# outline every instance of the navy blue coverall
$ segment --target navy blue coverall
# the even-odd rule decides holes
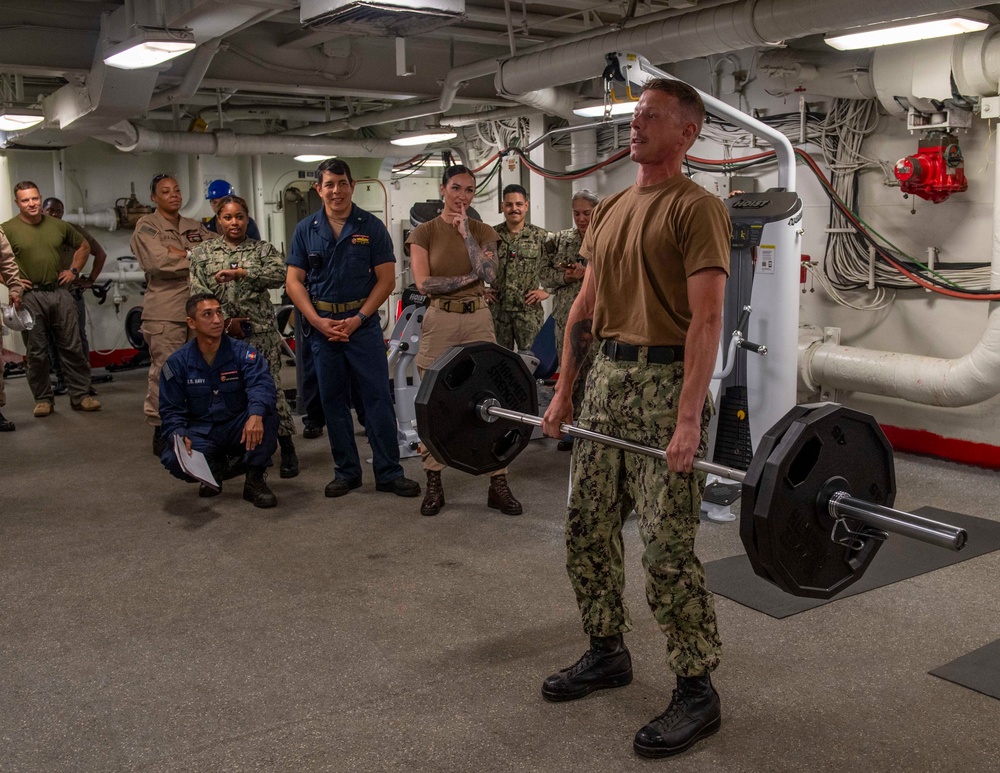
[[[366,433],[373,452],[373,469],[377,484],[387,484],[404,475],[399,459],[396,419],[390,392],[386,348],[378,315],[374,314],[351,335],[348,342],[330,342],[306,324],[302,330],[311,348],[336,471],[335,479],[353,481],[361,478],[362,472],[350,410],[350,372],[356,375],[364,406]],[[323,208],[299,222],[292,238],[287,264],[306,271],[306,281],[313,303],[358,305],[341,313],[316,309],[320,316],[338,320],[353,317],[376,285],[375,266],[395,261],[391,239],[384,225],[378,218],[353,204],[352,210],[341,230],[339,238],[335,238]]]
[[[160,460],[172,475],[186,481],[192,480],[182,470],[174,452],[173,435],[190,438],[193,449],[202,452],[211,460],[225,454],[243,454],[247,466],[268,467],[277,445],[277,392],[266,361],[258,351],[245,342],[224,335],[214,361],[210,366],[198,348],[197,338],[188,342],[168,358],[160,373],[160,400],[161,432],[167,442]],[[252,451],[246,451],[240,440],[245,425],[251,415],[262,416],[263,436],[261,443]]]

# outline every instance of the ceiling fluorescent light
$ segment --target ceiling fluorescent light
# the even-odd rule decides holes
[[[824,39],[827,44],[839,50],[854,50],[943,37],[980,31],[991,25],[990,17],[985,14],[968,13],[964,12],[958,15],[876,25],[855,30],[828,34]]]
[[[13,132],[25,130],[37,125],[45,119],[42,110],[35,108],[17,108],[8,106],[0,108],[0,131]]]
[[[127,70],[154,67],[194,49],[197,45],[190,32],[183,30],[136,28],[136,34],[124,41],[111,45],[106,49],[103,61],[109,66]]]
[[[325,160],[337,157],[333,155],[305,154],[295,155],[293,160],[304,163],[319,163]]]
[[[456,132],[439,129],[437,130],[423,130],[412,132],[404,132],[394,137],[389,141],[393,144],[399,146],[406,146],[421,145],[450,140],[458,137]]]
[[[585,117],[598,118],[604,117],[606,112],[606,106],[604,102],[594,103],[585,106],[573,109],[573,113],[579,116]],[[615,102],[610,104],[610,115],[623,115],[633,113],[638,102]]]

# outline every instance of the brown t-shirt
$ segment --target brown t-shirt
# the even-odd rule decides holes
[[[432,220],[421,224],[408,235],[406,243],[420,246],[427,250],[429,258],[430,275],[437,277],[461,276],[472,273],[472,266],[464,239],[455,227],[447,223],[439,216]],[[493,228],[479,221],[468,219],[467,228],[480,246],[490,243],[499,243],[499,236]],[[485,295],[484,284],[480,281],[451,294],[431,296],[436,298],[449,299],[459,299]]]
[[[718,267],[729,273],[731,224],[726,207],[720,200],[681,174],[662,183],[644,187],[634,186],[606,198],[595,208],[580,253],[591,261],[596,290],[596,303],[593,326],[596,339],[615,339],[634,345],[684,345],[691,318],[686,279],[700,269]]]

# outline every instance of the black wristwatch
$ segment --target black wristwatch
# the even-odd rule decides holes
[[[74,277],[78,277],[80,272],[78,271],[80,270],[74,267],[71,267],[70,270]]]
[[[363,324],[369,319],[368,315],[365,315],[362,311],[358,310],[357,315],[361,320],[362,324]]]

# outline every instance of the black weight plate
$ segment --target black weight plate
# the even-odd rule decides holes
[[[814,526],[815,550],[811,558],[827,572],[825,583],[814,579],[814,585],[803,585],[799,576],[782,569],[792,559],[779,547],[781,537],[773,534],[767,521],[768,513],[760,508],[755,515],[754,529],[767,535],[768,539],[757,538],[758,558],[776,585],[794,595],[829,598],[862,576],[882,542],[869,538],[860,549],[850,550],[828,538],[834,523],[826,508],[829,493],[835,490],[854,490],[861,484],[874,487],[857,496],[881,504],[892,503],[895,491],[892,449],[872,416],[834,404],[826,403],[805,407],[809,410],[800,420],[803,424],[819,426],[825,424],[829,442],[822,453],[824,463],[820,464],[819,442],[814,438],[801,438],[773,451],[773,460],[789,471],[790,477],[784,484],[797,486],[801,497],[816,501]],[[769,497],[782,494],[780,473],[774,476],[763,475],[762,489],[766,487]],[[852,483],[840,476],[838,470],[848,470],[844,455],[852,455],[851,463],[861,471],[850,476]],[[844,427],[854,427],[851,446],[848,450]],[[882,492],[877,480],[884,480],[889,494]],[[820,529],[827,529],[827,539],[820,540]],[[850,522],[851,529],[861,528],[861,523]],[[820,547],[830,550],[828,555],[821,554]],[[812,478],[805,481],[806,473],[812,471]],[[819,500],[821,490],[826,498]],[[836,423],[843,420],[844,428]],[[867,474],[873,477],[866,482]]]
[[[480,416],[478,405],[491,397],[504,408],[537,416],[538,401],[535,381],[520,356],[494,343],[481,342],[464,346],[453,347],[445,352],[424,372],[415,402],[418,436],[438,461],[472,474],[493,472],[507,466],[526,446],[530,439],[532,427],[504,419],[488,422]]]
[[[774,582],[760,561],[753,516],[756,505],[764,464],[783,435],[794,420],[808,413],[809,409],[803,406],[795,406],[789,411],[764,434],[752,458],[741,487],[740,529],[740,537],[755,574],[767,580]]]
[[[896,496],[892,449],[874,418],[861,412],[831,404],[818,407],[793,422],[765,462],[754,515],[758,558],[775,584],[793,595],[825,599],[836,595],[862,576],[882,543],[871,537],[859,551],[832,541],[833,522],[820,495],[830,479],[843,478],[844,487],[851,495],[876,504],[891,506]]]

